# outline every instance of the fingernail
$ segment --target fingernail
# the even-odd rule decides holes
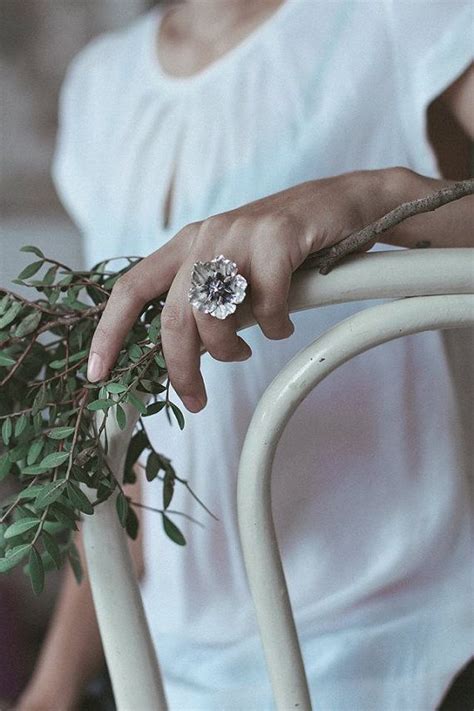
[[[90,356],[88,364],[88,368],[87,375],[89,381],[94,382],[101,380],[105,376],[103,360],[99,354],[94,352]]]
[[[182,396],[182,400],[186,408],[192,412],[197,412],[204,408],[205,402],[201,398],[192,396]]]

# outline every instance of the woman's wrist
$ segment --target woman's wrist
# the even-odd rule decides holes
[[[468,240],[468,226],[472,216],[472,197],[467,197],[461,201],[457,201],[438,210],[412,217],[380,235],[379,241],[398,246],[410,248],[419,247],[453,247],[472,246],[472,240]],[[374,171],[367,171],[359,174],[361,178],[360,190],[366,194],[365,202],[361,193],[362,207],[365,211],[363,224],[367,225],[389,212],[399,205],[425,197],[441,189],[453,185],[451,180],[428,178],[402,166]]]

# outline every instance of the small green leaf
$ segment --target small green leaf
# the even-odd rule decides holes
[[[58,501],[55,501],[51,506],[49,511],[55,517],[57,521],[65,526],[70,529],[76,530],[77,528],[76,523],[77,517],[74,511],[69,508]]]
[[[5,353],[0,352],[0,366],[7,367],[14,365],[16,361]]]
[[[128,501],[125,495],[121,492],[119,492],[116,499],[116,508],[119,519],[122,527],[125,527],[127,519],[129,507]]]
[[[158,340],[160,335],[161,323],[161,314],[158,314],[152,321],[149,328],[148,335],[149,339],[156,344]]]
[[[8,550],[5,558],[0,559],[0,573],[6,572],[16,566],[28,553],[31,547],[30,543],[26,544],[22,544]]]
[[[133,393],[129,392],[126,399],[140,414],[145,415],[147,411],[147,407],[143,401]]]
[[[163,524],[164,530],[167,536],[173,541],[179,545],[183,546],[186,545],[186,541],[183,535],[177,526],[164,514],[162,514]]]
[[[31,580],[32,588],[35,595],[39,595],[42,591],[44,587],[44,570],[41,557],[35,547],[32,547],[30,553],[28,565],[28,573]]]
[[[164,479],[163,486],[163,508],[166,510],[169,506],[172,500],[174,492],[174,488],[175,484],[174,476],[167,474]]]
[[[25,267],[18,276],[17,278],[23,280],[27,279],[31,277],[37,273],[44,263],[43,259],[39,260],[41,261],[34,262]]]
[[[27,456],[27,465],[31,465],[35,463],[43,448],[45,443],[44,439],[38,439],[33,442],[30,447]]]
[[[28,443],[27,442],[20,444],[15,447],[9,451],[9,456],[12,463],[17,462],[25,458],[28,450]]]
[[[45,457],[40,463],[40,466],[46,468],[54,468],[61,465],[63,463],[69,458],[69,452],[53,452]]]
[[[48,437],[55,440],[63,440],[68,438],[74,433],[75,429],[74,427],[60,427],[52,430],[48,433]]]
[[[4,328],[12,322],[13,322],[23,308],[23,304],[20,302],[14,302],[0,319],[0,330]]]
[[[43,489],[44,485],[42,484],[37,484],[35,485],[30,485],[25,489],[24,489],[17,495],[19,500],[31,500],[35,498]]]
[[[15,522],[8,527],[4,534],[5,539],[9,539],[22,534],[30,530],[35,527],[39,525],[39,519],[30,517],[25,517]]]
[[[54,360],[49,363],[49,367],[55,370],[60,370],[66,365],[66,361],[70,366],[77,362],[85,358],[88,354],[88,349],[84,349],[72,355],[67,359],[64,358],[59,360]]]
[[[35,506],[40,509],[43,509],[58,499],[61,495],[64,489],[66,481],[65,479],[60,479],[43,485],[41,491],[38,495],[35,502]]]
[[[107,391],[113,394],[120,394],[126,392],[127,388],[126,386],[120,383],[109,383],[105,386]]]
[[[27,426],[28,424],[28,417],[24,414],[20,416],[16,422],[15,427],[14,434],[17,439],[23,432]]]
[[[9,442],[13,432],[13,428],[12,421],[10,417],[4,420],[2,427],[2,439],[6,447],[8,447]]]
[[[42,280],[43,284],[49,286],[53,284],[55,279],[55,278],[58,268],[55,264],[48,269]]]
[[[142,357],[143,353],[142,349],[136,344],[132,344],[128,349],[128,353],[131,360],[135,362],[139,360]]]
[[[24,318],[19,324],[16,329],[15,334],[18,337],[23,337],[30,334],[35,331],[41,321],[42,315],[41,311],[36,310]]]
[[[132,540],[136,540],[138,533],[139,527],[139,523],[138,518],[135,512],[131,506],[129,506],[128,513],[125,526],[127,534]]]
[[[147,379],[141,379],[139,385],[140,389],[142,389],[150,393],[155,394],[160,394],[166,391],[166,387],[160,383],[156,381],[152,381]]]
[[[49,467],[45,467],[37,464],[29,466],[27,466],[22,468],[22,474],[30,476],[33,476],[44,473],[48,471]]]
[[[103,400],[103,399],[107,399],[107,394],[108,396],[107,390],[105,386],[102,386],[99,391],[98,395],[98,399]]]
[[[116,408],[115,413],[116,420],[118,425],[121,430],[124,430],[126,426],[127,421],[125,412],[121,405],[117,404]]]
[[[183,430],[185,425],[185,419],[183,414],[176,404],[172,402],[169,403],[178,423],[179,426],[181,430]]]
[[[69,499],[74,506],[81,511],[86,514],[91,515],[94,513],[94,509],[91,503],[88,498],[83,492],[77,485],[70,481],[67,484],[67,494]]]
[[[163,369],[166,369],[166,364],[162,354],[156,354],[154,358],[155,361],[158,366]]]
[[[33,402],[32,413],[33,417],[37,415],[41,411],[45,405],[47,401],[46,393],[46,389],[44,385],[42,385],[39,390]]]
[[[146,477],[148,481],[154,480],[161,468],[161,461],[159,456],[156,452],[152,451],[149,455],[147,459],[146,468]]]
[[[111,407],[116,403],[111,399],[98,399],[88,404],[87,407],[88,410],[93,411],[106,410]]]
[[[39,258],[44,259],[44,255],[42,251],[37,247],[32,245],[28,245],[21,247],[20,252],[32,253],[39,257]]]
[[[53,537],[47,532],[43,530],[42,533],[42,540],[44,548],[54,563],[54,564],[58,570],[61,566],[62,558],[60,550],[58,545]]]
[[[154,415],[161,411],[166,405],[166,401],[159,401],[151,404],[147,407],[144,416],[147,417]]]
[[[147,434],[142,429],[134,434],[128,447],[125,464],[125,475],[127,476],[131,473],[136,462],[144,450],[149,446],[149,442]]]

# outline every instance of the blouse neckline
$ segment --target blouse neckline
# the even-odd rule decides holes
[[[146,46],[147,58],[151,73],[160,84],[172,89],[190,89],[225,71],[227,67],[244,55],[284,18],[289,11],[299,0],[283,0],[280,6],[268,17],[237,44],[201,70],[193,74],[184,76],[172,75],[165,71],[159,59],[158,45],[161,24],[166,11],[163,7],[154,8],[149,14],[149,29]]]

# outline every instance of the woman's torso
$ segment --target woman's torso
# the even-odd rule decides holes
[[[59,163],[57,180],[66,203],[86,232],[86,253],[89,264],[112,254],[151,253],[185,225],[304,181],[359,169],[406,165],[426,174],[437,174],[421,116],[408,125],[385,4],[290,0],[238,47],[197,76],[181,80],[170,78],[158,67],[154,45],[160,14],[150,13],[124,34],[100,40],[82,60],[89,67],[103,59],[104,70],[92,81],[83,83],[90,114],[83,163],[94,178],[93,188],[74,194],[74,183]],[[460,423],[456,395],[441,335],[421,334],[383,346],[352,360],[309,395],[289,424],[274,461],[273,507],[291,596],[305,646],[310,679],[317,677],[342,708],[347,690],[362,700],[359,678],[379,678],[385,673],[381,659],[399,658],[394,689],[379,698],[385,709],[407,691],[398,677],[428,674],[427,666],[449,675],[468,655],[465,638],[448,660],[434,649],[439,634],[432,622],[435,608],[446,633],[462,636],[467,610],[462,594],[467,582],[460,561],[468,546],[465,462],[457,446]],[[189,543],[181,550],[164,538],[159,515],[147,514],[145,518],[147,576],[143,588],[147,613],[172,689],[182,705],[187,697],[179,678],[187,675],[194,700],[203,694],[203,708],[223,708],[224,697],[206,695],[206,687],[234,688],[237,708],[263,708],[269,696],[238,542],[235,499],[236,472],[244,435],[259,396],[290,357],[325,330],[368,304],[337,305],[294,315],[296,335],[284,342],[267,341],[256,328],[248,329],[245,336],[254,354],[248,363],[223,364],[203,356],[202,367],[209,398],[205,412],[188,416],[184,432],[171,428],[163,415],[152,421],[148,428],[158,450],[171,457],[178,473],[188,481],[219,519],[216,523],[204,514],[184,489],[177,490],[172,507],[203,520],[204,530],[176,518]],[[158,482],[146,486],[145,498],[150,505],[161,506],[161,490]],[[162,223],[170,184],[174,188],[168,225]]]

